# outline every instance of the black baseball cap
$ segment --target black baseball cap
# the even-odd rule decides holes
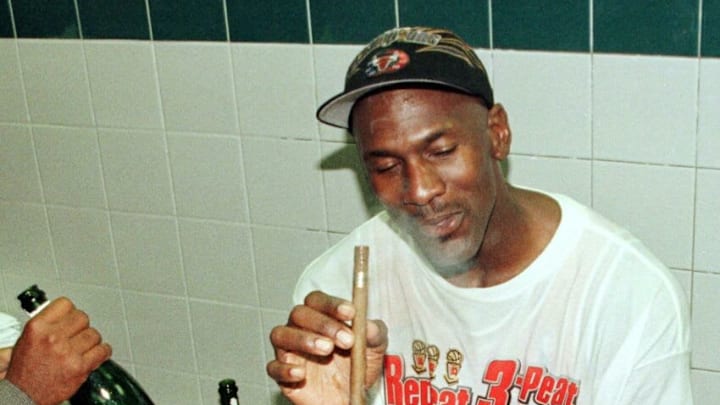
[[[494,105],[493,92],[485,67],[470,46],[460,37],[448,30],[428,27],[402,27],[389,30],[381,34],[373,40],[355,57],[346,74],[344,91],[325,102],[317,111],[318,121],[341,128],[348,129],[350,116],[354,105],[358,100],[369,93],[388,87],[413,84],[445,87],[480,98],[489,109]]]

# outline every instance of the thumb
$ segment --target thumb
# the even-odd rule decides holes
[[[367,329],[367,350],[366,355],[367,359],[366,382],[366,389],[372,386],[382,373],[384,356],[388,345],[388,330],[386,324],[380,320],[368,320]]]

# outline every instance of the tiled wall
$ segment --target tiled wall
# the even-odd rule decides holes
[[[456,30],[473,44],[491,72],[498,99],[509,109],[515,142],[507,171],[512,182],[569,194],[630,228],[673,269],[686,289],[693,316],[694,349],[692,361],[697,404],[715,403],[720,394],[720,305],[717,299],[720,283],[720,97],[720,0],[637,2],[615,0],[518,2],[381,0],[342,2],[325,0],[245,1],[231,0],[0,0],[0,308],[19,316],[14,296],[30,283],[38,283],[52,295],[67,294],[86,310],[114,347],[114,357],[137,375],[158,403],[214,405],[216,381],[225,377],[238,378],[246,404],[278,403],[275,386],[266,379],[263,366],[272,353],[266,337],[271,326],[285,321],[291,287],[303,266],[371,213],[376,207],[359,177],[351,143],[344,133],[315,123],[314,107],[341,88],[345,66],[361,44],[389,26],[412,24],[443,25]]]

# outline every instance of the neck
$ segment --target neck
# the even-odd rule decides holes
[[[488,225],[484,240],[477,254],[466,270],[448,278],[449,283],[462,287],[489,287],[506,282],[521,273],[537,258],[553,236],[559,222],[559,208],[555,201],[544,195],[515,188],[506,184],[500,192]]]

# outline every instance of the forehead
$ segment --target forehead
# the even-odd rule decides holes
[[[433,88],[394,88],[369,95],[356,102],[351,118],[353,134],[357,137],[382,130],[399,131],[420,131],[429,126],[443,125],[448,122],[453,122],[457,125],[474,125],[484,121],[486,109],[481,100],[476,97],[453,91]]]

